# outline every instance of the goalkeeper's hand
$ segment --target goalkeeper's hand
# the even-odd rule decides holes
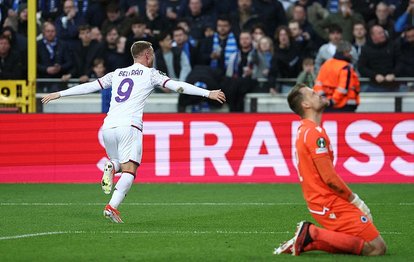
[[[354,198],[351,202],[351,204],[355,205],[358,209],[360,209],[372,222],[373,220],[370,209],[368,207],[364,202],[362,199],[360,199],[358,195],[354,193],[353,192]]]

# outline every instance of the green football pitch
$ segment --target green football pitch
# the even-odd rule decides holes
[[[99,185],[81,184],[0,184],[0,191],[0,261],[188,261],[370,261],[414,261],[414,208],[414,185],[353,184],[349,186],[370,206],[376,225],[388,245],[388,253],[382,257],[369,258],[347,255],[333,255],[321,252],[304,253],[299,258],[288,255],[272,255],[273,250],[282,242],[293,236],[297,222],[304,220],[312,220],[305,204],[298,184],[135,184],[120,209],[125,224],[114,224],[102,216],[102,209],[110,197],[102,193]]]

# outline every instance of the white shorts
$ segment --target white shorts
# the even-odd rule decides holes
[[[138,128],[130,126],[120,126],[122,127],[117,127],[103,130],[103,139],[107,155],[112,160],[117,161],[121,163],[125,163],[130,161],[136,163],[140,165],[142,158],[142,144],[143,134]]]

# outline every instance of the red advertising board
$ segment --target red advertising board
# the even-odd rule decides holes
[[[161,182],[228,183],[285,183],[298,182],[295,164],[293,147],[299,120],[294,114],[146,114],[144,118],[144,151],[142,164],[138,170],[136,182]],[[0,183],[94,183],[100,180],[106,156],[102,141],[101,126],[105,115],[99,114],[21,114],[17,115],[0,115]],[[336,169],[346,182],[365,183],[414,183],[414,114],[331,114],[325,113],[322,124],[329,134],[334,149]]]

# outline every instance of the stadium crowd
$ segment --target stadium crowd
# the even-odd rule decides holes
[[[81,83],[99,77],[118,68],[129,66],[132,62],[129,48],[134,41],[144,40],[152,42],[155,52],[155,67],[173,79],[185,81],[210,90],[220,88],[226,93],[230,112],[244,112],[244,96],[251,92],[272,93],[288,93],[294,83],[282,83],[280,79],[292,78],[313,87],[319,70],[324,62],[334,56],[337,44],[343,39],[352,43],[351,62],[358,76],[370,78],[369,83],[362,83],[361,92],[391,92],[411,90],[409,85],[396,81],[395,77],[414,77],[414,0],[280,0],[122,0],[118,1],[102,0],[39,0],[37,8],[38,41],[37,46],[37,78],[54,78],[62,81],[38,83],[38,92],[50,92],[66,89],[68,79],[78,79]],[[1,0],[0,5],[0,20],[2,31],[0,38],[0,79],[25,79],[27,72],[27,0]],[[219,106],[213,102],[208,104],[200,98],[180,95],[178,109],[179,113],[185,111],[187,106],[193,105],[194,110]],[[103,108],[104,112],[109,106],[110,93],[103,93]],[[159,92],[169,92],[166,88]]]

